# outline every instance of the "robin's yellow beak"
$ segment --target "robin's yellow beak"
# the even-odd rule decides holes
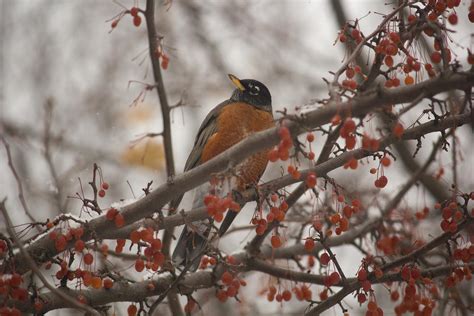
[[[245,88],[241,82],[240,79],[239,79],[235,76],[231,74],[228,74],[228,76],[232,82],[239,90],[244,91],[245,89]]]

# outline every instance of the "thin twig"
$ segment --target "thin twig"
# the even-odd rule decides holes
[[[14,166],[12,158],[9,144],[3,136],[1,136],[1,139],[4,145],[7,154],[8,164],[9,167],[17,183],[18,191],[18,196],[23,208],[25,213],[32,223],[36,223],[38,222],[32,215],[25,198],[24,193],[24,192],[21,180]],[[42,231],[40,227],[36,225],[37,229],[41,232]]]

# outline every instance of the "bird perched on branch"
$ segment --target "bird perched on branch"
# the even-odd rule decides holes
[[[194,146],[187,160],[184,170],[187,171],[211,159],[255,132],[261,131],[274,126],[272,110],[271,94],[266,86],[257,80],[247,79],[240,80],[236,76],[229,74],[229,78],[236,88],[229,99],[216,106],[206,117],[201,125],[195,140]],[[172,256],[172,260],[176,266],[184,266],[190,271],[195,271],[198,267],[205,250],[214,219],[210,218],[193,222],[185,226],[179,238]],[[231,183],[228,191],[234,194],[257,184],[266,167],[268,161],[267,156],[268,150],[264,150],[249,157],[235,167],[231,181],[225,181]],[[205,184],[196,190],[193,202],[193,209],[204,205],[205,196],[214,189],[210,184]],[[236,210],[229,210],[217,233],[222,236],[229,227],[237,214]],[[170,209],[177,209],[182,198],[182,196],[170,203]]]

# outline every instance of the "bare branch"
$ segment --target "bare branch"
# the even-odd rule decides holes
[[[20,177],[19,176],[13,164],[13,162],[11,154],[10,147],[6,140],[2,135],[1,137],[0,137],[4,145],[7,154],[8,164],[9,167],[17,183],[18,189],[18,197],[20,201],[25,212],[25,213],[32,223],[36,223],[38,222],[32,215],[29,208],[25,198],[23,188]],[[36,226],[39,231],[42,229],[38,226]]]

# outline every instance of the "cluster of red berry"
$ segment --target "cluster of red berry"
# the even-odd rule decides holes
[[[338,38],[341,43],[345,43],[347,41],[348,37],[355,41],[358,45],[362,40],[363,38],[361,33],[359,29],[355,28],[352,28],[349,33],[349,31],[347,27],[344,28],[344,29],[339,32]]]
[[[306,285],[299,286],[297,285],[293,287],[291,292],[289,289],[279,290],[273,285],[272,285],[265,289],[262,294],[266,293],[268,302],[276,301],[280,303],[284,301],[289,301],[293,298],[292,292],[294,293],[297,300],[302,301],[306,300],[307,301],[312,301],[312,292],[310,288]]]
[[[426,3],[426,7],[422,16],[418,13],[408,15],[407,20],[407,25],[409,30],[414,29],[416,27],[422,27],[423,32],[429,37],[433,37],[433,45],[434,51],[430,56],[430,62],[424,63],[424,69],[430,78],[435,77],[436,73],[431,63],[438,64],[444,59],[448,64],[452,59],[452,53],[448,46],[446,38],[440,38],[432,24],[437,22],[443,30],[441,18],[446,18],[451,25],[456,25],[458,22],[458,16],[455,10],[460,4],[460,0],[431,0]],[[411,85],[415,83],[415,77],[419,77],[422,63],[414,57],[410,55],[410,50],[403,46],[403,42],[400,33],[389,29],[384,37],[380,39],[374,49],[375,53],[383,58],[383,62],[388,68],[388,77],[385,83],[385,87],[390,88],[400,86],[400,80],[397,76],[395,70],[400,69],[405,75],[404,81],[405,85]],[[353,66],[349,65],[346,70],[346,75],[347,79],[343,80],[342,85],[344,88],[354,90],[358,87],[357,83],[353,78],[356,73],[361,74],[363,79],[367,78],[362,73],[359,66]],[[349,27],[345,26],[339,33],[338,38],[341,43],[346,43],[348,36],[358,44],[363,38],[357,25],[348,31]],[[474,23],[474,3],[470,3],[469,10],[468,19]],[[474,64],[474,56],[469,50],[467,58],[469,64]],[[403,53],[407,56],[398,64],[395,63],[395,58]],[[414,76],[409,73],[415,72]]]
[[[346,148],[350,150],[354,148],[356,144],[356,134],[355,136],[356,125],[355,121],[351,118],[346,118],[341,128],[339,133],[341,138],[345,139],[346,147]]]
[[[396,315],[402,315],[408,312],[411,312],[415,314],[426,315],[431,315],[433,309],[435,305],[435,299],[439,299],[438,289],[430,278],[422,277],[420,270],[415,266],[404,265],[400,271],[401,278],[407,283],[403,292],[402,293],[402,302],[394,308],[394,310]],[[398,290],[394,289],[391,292],[391,300],[395,302],[400,299],[400,294]],[[422,291],[417,291],[417,284],[420,284],[426,290]],[[432,298],[428,297],[427,295],[431,296]]]
[[[269,161],[274,162],[275,162],[279,159],[283,161],[289,160],[288,159],[290,154],[289,151],[293,145],[293,140],[292,140],[290,131],[287,127],[283,126],[281,126],[278,132],[280,139],[279,145],[275,148],[271,149],[268,153],[268,157]]]
[[[150,227],[139,230],[135,230],[131,232],[129,238],[133,244],[137,244],[141,242],[146,243],[146,246],[144,250],[143,254],[146,260],[144,260],[140,257],[136,259],[134,267],[137,272],[142,272],[145,268],[157,271],[161,265],[165,262],[165,257],[161,250],[162,246],[162,242],[159,238],[155,237],[155,231]]]
[[[110,189],[109,188],[109,184],[106,182],[102,182],[101,187],[101,188],[98,192],[98,196],[102,198],[105,197],[106,193],[106,190]]]
[[[448,231],[454,233],[458,230],[458,224],[464,217],[463,212],[458,208],[458,204],[453,201],[441,209],[441,211],[443,220],[442,220],[440,225],[443,231]],[[442,206],[438,203],[434,205],[437,210]]]
[[[223,220],[224,214],[229,208],[230,211],[239,212],[240,210],[240,205],[229,195],[223,198],[218,197],[217,195],[211,194],[207,194],[204,198],[204,205],[206,206],[208,215],[212,218],[217,222],[221,222]]]
[[[377,240],[376,245],[377,249],[381,251],[386,255],[393,255],[397,253],[399,249],[400,242],[400,238],[396,235],[390,235],[384,234]]]
[[[453,251],[453,258],[456,260],[461,261],[465,263],[467,263],[473,260],[474,260],[474,244],[470,244],[472,245],[461,248],[455,248]]]
[[[124,226],[125,224],[125,220],[123,216],[118,210],[114,208],[110,208],[107,212],[106,215],[106,219],[110,221],[114,221],[116,227],[119,228]]]
[[[222,274],[221,279],[222,285],[220,289],[216,292],[216,296],[221,302],[225,302],[229,297],[235,297],[238,293],[241,286],[246,286],[245,280],[238,278],[236,274],[226,271]]]
[[[465,266],[466,267],[460,267],[456,268],[452,271],[450,275],[447,276],[445,280],[445,284],[447,288],[451,288],[455,286],[458,283],[464,280],[469,281],[473,280],[472,279],[472,273],[469,267]]]
[[[200,265],[199,268],[202,269],[206,269],[209,265],[214,266],[217,264],[217,260],[215,257],[203,256],[201,259]]]
[[[282,222],[285,218],[286,213],[288,209],[288,205],[286,201],[285,200],[281,201],[277,194],[272,194],[270,199],[272,204],[270,206],[270,210],[266,217],[267,222],[270,223],[274,221],[275,220],[279,222]],[[263,233],[264,229],[263,231],[259,230],[256,234]]]
[[[73,238],[76,240],[75,245],[80,250],[76,250],[79,252],[83,250],[85,245],[81,238],[85,232],[82,226],[77,228],[70,228],[64,235],[60,229],[55,229],[51,231],[48,235],[50,239],[55,241],[55,247],[58,252],[61,252],[66,249],[67,243],[73,240]]]
[[[20,287],[24,281],[21,275],[17,273],[9,274],[4,274],[0,272],[0,295],[6,300],[11,299],[26,303],[29,298],[29,294],[27,290]],[[0,315],[17,316],[21,315],[20,310],[14,307],[10,308],[6,306],[2,306],[4,307],[0,307]]]
[[[352,67],[350,64],[346,69],[345,74],[346,78],[342,82],[342,86],[347,89],[353,90],[357,89],[358,85],[355,79],[356,75],[360,76],[363,79],[367,78],[366,77],[363,73],[360,66],[356,65]]]

